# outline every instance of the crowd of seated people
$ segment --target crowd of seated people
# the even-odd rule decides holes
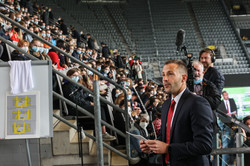
[[[10,1],[6,0],[0,8],[0,12],[6,16],[17,22],[25,28],[49,42],[68,54],[84,63],[91,68],[98,71],[106,77],[116,82],[126,89],[128,105],[128,114],[130,121],[131,131],[139,134],[146,133],[145,137],[151,138],[155,138],[152,128],[156,128],[158,134],[159,122],[153,126],[152,121],[156,120],[159,121],[161,110],[160,108],[167,96],[164,92],[163,87],[158,87],[158,85],[152,81],[143,80],[143,75],[142,64],[139,57],[134,53],[131,57],[122,56],[116,48],[111,52],[107,44],[101,41],[101,47],[99,47],[96,40],[89,34],[85,35],[79,32],[71,25],[68,29],[61,16],[55,22],[48,18],[53,18],[53,14],[50,8],[44,6],[40,6],[36,4],[32,5],[29,1]],[[60,71],[66,71],[66,75],[74,81],[93,91],[93,86],[94,76],[93,72],[82,66],[69,57],[62,54],[28,33],[13,25],[9,22],[0,17],[1,28],[0,29],[0,35],[28,53],[41,60],[51,60],[54,68]],[[91,113],[94,113],[94,105],[92,96],[88,93],[79,88],[74,84],[66,80],[62,81],[63,92],[65,97]],[[124,92],[120,89],[115,87],[105,80],[100,79],[100,94],[111,102],[124,109],[125,107]],[[7,45],[1,41],[1,59],[5,61],[12,60],[30,60],[30,58],[23,53],[12,48],[10,53],[7,50]],[[115,127],[125,132],[125,115],[116,110],[113,110],[114,121]],[[107,121],[107,104],[101,103],[101,116],[102,120]],[[115,137],[108,134],[104,125],[102,127],[103,139],[110,140],[116,139]],[[152,115],[151,126],[148,126],[149,122],[149,117],[142,118],[142,115],[147,115],[150,111]],[[76,115],[75,109],[68,106],[69,115]],[[142,152],[137,148],[138,151],[134,157],[140,157]],[[125,144],[125,141],[118,137],[120,144]],[[139,147],[139,142],[135,142],[135,147]],[[109,94],[112,97],[108,98]]]
[[[117,49],[110,51],[108,44],[101,42],[101,47],[98,46],[98,42],[89,34],[85,35],[82,31],[80,32],[73,26],[68,27],[60,16],[56,21],[53,21],[53,14],[51,8],[44,6],[40,6],[35,3],[32,5],[30,1],[26,0],[17,1],[5,0],[4,5],[0,5],[0,12],[6,16],[17,22],[24,27],[78,60],[84,63],[89,67],[99,72],[105,77],[114,81],[125,88],[127,94],[129,123],[131,133],[139,135],[149,139],[155,139],[158,137],[161,124],[161,106],[168,97],[164,90],[163,86],[159,86],[153,81],[144,79],[143,74],[142,63],[139,58],[135,53],[129,57],[121,55]],[[77,63],[73,58],[66,56],[33,36],[0,17],[0,36],[10,41],[24,51],[41,60],[51,60],[54,68],[65,73],[73,81],[82,85],[91,91],[93,91],[94,72]],[[91,113],[94,113],[94,109],[93,96],[78,87],[78,86],[67,80],[63,80],[62,83],[64,97],[65,97]],[[121,108],[125,110],[125,96],[122,89],[117,88],[105,80],[100,78],[99,82],[100,88],[100,94],[108,100]],[[3,42],[0,43],[0,57],[3,61],[14,60],[29,60],[30,58],[20,51],[10,48]],[[139,147],[139,141],[131,136],[131,153],[133,160],[130,164],[145,165],[146,159],[151,157],[142,152]],[[114,118],[114,126],[125,133],[125,115],[118,110],[112,109],[111,111]],[[113,140],[118,139],[119,144],[125,144],[125,139],[117,134],[117,138],[107,133],[105,125],[102,125],[103,140]],[[110,108],[108,105],[101,102],[101,119],[110,123],[109,112]],[[68,105],[68,115],[76,115],[75,109]],[[58,91],[56,86],[54,90]]]

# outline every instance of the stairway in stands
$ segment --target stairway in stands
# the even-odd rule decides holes
[[[75,129],[70,127],[64,123],[59,121],[55,117],[53,120],[54,127],[53,138],[40,138],[40,146],[41,166],[81,166],[81,160],[79,156],[78,143],[78,134]],[[84,166],[93,166],[97,165],[98,161],[96,154],[96,143],[90,138],[86,137],[82,142],[83,148],[83,158]],[[128,161],[104,147],[103,146],[104,164],[106,166],[128,166]],[[91,135],[95,134],[93,130],[86,130],[84,131]],[[60,115],[60,110],[54,110],[54,114]],[[76,120],[70,120],[70,123],[76,125]],[[110,144],[110,142],[106,142],[104,143]]]

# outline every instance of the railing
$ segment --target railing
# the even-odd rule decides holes
[[[18,23],[7,17],[1,13],[0,12],[0,17],[10,22],[14,25],[41,41],[60,53],[61,53],[70,58],[82,66],[93,72],[94,74],[107,81],[114,85],[116,87],[122,90],[124,94],[125,107],[125,111],[117,106],[104,98],[100,96],[100,100],[105,103],[109,105],[115,109],[125,114],[125,127],[126,131],[129,131],[129,122],[128,107],[127,94],[126,89],[112,80],[104,76],[100,73],[94,69],[88,66],[76,58],[66,53],[57,47],[53,45],[49,42],[45,40],[37,35],[31,32],[27,29],[23,27]],[[130,159],[130,136],[117,129],[103,120],[100,122],[113,131],[114,131],[126,139],[126,155],[113,148],[113,147],[104,143],[103,143],[105,147],[116,153],[122,157],[128,160]],[[52,72],[61,76],[65,79],[81,88],[94,96],[94,93],[82,85],[75,82],[71,79],[60,72],[54,69],[53,68]],[[0,36],[0,40],[14,48],[28,57],[33,60],[39,60],[33,56],[27,53],[23,50],[15,45],[11,42],[7,40]],[[53,91],[53,95],[58,98],[59,98],[67,103],[72,106],[75,106],[75,103],[72,102],[60,95]],[[93,119],[95,119],[95,116],[82,108],[78,107],[77,110],[89,116]],[[52,115],[60,120],[64,118],[59,118],[56,114]],[[89,136],[86,132],[85,135]],[[93,139],[93,136],[89,138]],[[64,119],[64,123],[66,120]]]

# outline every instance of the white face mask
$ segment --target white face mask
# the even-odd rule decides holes
[[[146,122],[140,122],[140,126],[143,128],[146,128],[148,125],[148,123]]]
[[[128,107],[128,111],[131,115],[132,109],[131,107]]]
[[[27,52],[29,48],[27,47],[21,47],[21,49],[22,49],[26,52]]]

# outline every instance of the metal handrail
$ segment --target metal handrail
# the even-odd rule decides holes
[[[6,7],[10,10],[15,13],[17,13],[17,11],[12,9],[8,6],[5,4],[1,2],[0,3],[0,4]],[[46,28],[42,28],[40,25],[33,22],[32,23],[41,29],[45,30],[46,32]],[[71,45],[69,43],[63,40],[66,44]],[[56,34],[51,32],[52,35],[56,35]],[[34,9],[34,11],[38,11],[36,10]],[[52,20],[53,22],[55,21],[53,20]],[[59,38],[58,36],[57,39]],[[51,20],[51,19],[50,18],[50,20]]]
[[[110,150],[118,154],[122,157],[128,160],[129,160],[129,157],[126,155],[122,153],[116,149],[104,142],[103,141],[103,146],[104,146]],[[54,117],[63,122],[69,126],[75,129],[76,131],[77,129],[77,127],[69,122],[65,119],[55,114],[53,114]],[[96,138],[88,133],[84,131],[85,135],[90,138],[94,140],[95,142],[96,140]]]
[[[4,6],[5,7],[6,7],[12,12],[16,12],[16,11],[12,9],[8,6],[5,4],[1,2],[0,3],[0,4]]]
[[[116,132],[123,137],[126,138],[126,134],[125,134],[121,131],[120,130],[113,127],[113,126],[106,122],[102,120],[101,119],[101,123],[110,129]],[[69,105],[73,107],[77,106],[76,105],[76,104],[62,96],[57,93],[53,91],[53,95],[59,99],[64,101]],[[79,111],[84,114],[85,114],[90,117],[94,119],[96,117],[93,114],[84,109],[79,106],[77,108],[78,112]]]
[[[228,154],[237,154],[246,153],[250,153],[250,147],[242,147],[240,148],[230,148],[218,149],[214,149],[211,153],[211,155]]]
[[[125,127],[126,131],[129,131],[129,124],[128,105],[128,96],[125,88],[118,84],[114,81],[102,75],[101,73],[94,69],[88,66],[76,58],[68,54],[57,47],[55,46],[51,43],[45,40],[39,36],[31,32],[27,29],[20,25],[20,24],[5,16],[4,14],[0,13],[0,17],[10,22],[14,25],[35,37],[39,40],[53,48],[54,50],[59,52],[72,59],[79,64],[84,67],[91,71],[95,74],[97,75],[104,80],[105,80],[111,83],[115,86],[122,90],[124,94],[125,108]],[[130,137],[128,134],[124,134],[126,135],[126,152],[130,159]],[[15,48],[26,55],[26,54],[23,50],[19,49],[16,48],[18,47],[14,45],[13,47]],[[109,102],[106,103],[110,105],[113,107],[115,106]],[[77,83],[73,82],[72,83],[77,85]],[[64,76],[64,77],[68,78],[65,76]],[[101,100],[103,99],[101,98],[100,98]],[[118,110],[120,110],[119,108]]]

